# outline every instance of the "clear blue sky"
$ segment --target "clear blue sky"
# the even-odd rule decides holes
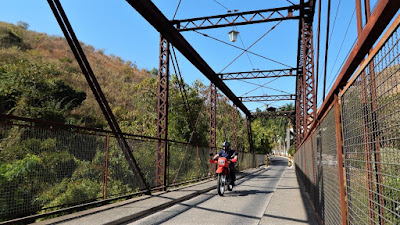
[[[138,67],[150,70],[154,67],[158,68],[159,40],[159,35],[125,0],[61,0],[62,4],[78,38],[85,43],[93,46],[97,49],[104,49],[106,54],[113,54],[136,63]],[[331,0],[331,35],[328,59],[327,80],[328,92],[346,56],[351,49],[356,38],[355,0]],[[30,30],[46,33],[52,35],[63,36],[46,0],[1,0],[0,5],[0,20],[16,24],[19,21],[28,22]],[[293,67],[296,67],[298,25],[298,21],[283,21],[249,50]],[[226,13],[227,9],[245,11],[278,7],[291,5],[288,0],[254,0],[250,1],[236,0],[182,0],[175,19],[181,19],[222,14]],[[243,51],[218,42],[193,32],[182,32],[184,36],[214,70],[219,72]],[[284,92],[280,92],[265,87],[252,92],[257,86],[239,81],[225,81],[237,96],[272,95],[290,93],[295,94],[295,77],[288,78],[247,80],[257,84],[264,84],[271,81],[267,86]],[[250,71],[254,69],[266,70],[271,69],[283,69],[287,67],[249,54],[244,54],[223,72]],[[278,22],[272,22],[238,27],[243,44],[239,40],[233,44],[246,49]],[[190,84],[197,79],[208,85],[209,81],[200,72],[178,53],[178,61],[185,81]],[[179,0],[154,0],[154,2],[169,20],[173,18]],[[214,37],[228,42],[228,33],[233,27],[222,28],[200,31]],[[321,48],[324,49],[326,28],[326,0],[323,0],[322,8],[321,41]],[[324,50],[320,51],[320,81],[318,93],[318,105],[321,105]],[[245,103],[251,111],[258,107],[263,108],[263,103]],[[271,102],[271,106],[278,107],[288,102]],[[378,0],[371,0],[371,5],[374,6]],[[289,0],[297,5],[300,0]],[[314,31],[316,33],[317,24],[315,22]],[[315,34],[314,45],[317,43]]]

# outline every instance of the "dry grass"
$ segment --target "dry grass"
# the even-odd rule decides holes
[[[18,26],[0,21],[0,28],[5,28],[10,30],[23,39],[23,42],[29,46],[27,50],[13,48],[13,50],[9,49],[1,49],[1,58],[11,60],[12,58],[17,59],[24,58],[39,63],[50,63],[58,70],[63,72],[58,76],[76,89],[86,91],[87,97],[82,106],[74,110],[74,114],[89,115],[99,118],[104,118],[86,80],[79,67],[65,38],[56,36],[50,36],[46,34],[27,30]],[[112,109],[116,108],[117,106],[126,110],[133,110],[134,106],[132,102],[132,98],[134,86],[146,78],[153,77],[145,70],[139,70],[131,62],[127,62],[116,56],[109,56],[104,54],[102,49],[97,50],[92,46],[81,43],[83,50]]]

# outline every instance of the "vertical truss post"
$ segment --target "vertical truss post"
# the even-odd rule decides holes
[[[238,151],[237,146],[237,108],[233,103],[232,116],[232,124],[233,122],[232,129],[232,148],[237,151]]]
[[[210,112],[209,123],[209,145],[210,153],[216,152],[216,110],[217,104],[216,106],[217,98],[217,90],[215,85],[214,84],[210,84],[210,104],[209,108]],[[212,174],[214,173],[212,164],[210,164],[209,171],[210,169],[210,174]]]
[[[253,144],[252,133],[251,122],[252,122],[251,118],[247,116],[246,119],[247,117],[247,124],[246,122],[247,126],[248,138],[250,148],[250,152],[253,153],[254,153],[254,148]]]
[[[304,8],[312,8],[313,6],[309,5],[305,5],[302,10],[302,18],[299,23],[299,39],[298,62],[298,74],[296,82],[297,101],[296,102],[296,117],[297,139],[296,137],[298,147],[300,143],[310,130],[311,125],[316,117],[316,96],[315,85],[314,62],[313,35],[312,19],[313,17],[313,10]],[[302,0],[300,4],[304,5],[304,1]],[[307,3],[313,2],[311,0]]]
[[[315,94],[314,63],[313,37],[312,22],[308,22],[305,20],[303,20],[303,62],[304,60],[303,69],[303,77],[304,87],[303,85],[304,91],[303,90],[304,97],[304,127],[304,133],[307,134],[310,130],[311,125],[316,117],[316,103]]]
[[[252,153],[253,157],[253,166],[255,166],[255,155],[253,143],[252,134],[251,123],[252,121],[250,117],[248,116],[246,117],[247,121],[246,124],[247,124],[248,140],[249,141],[250,153]]]
[[[168,120],[168,105],[169,83],[169,57],[170,53],[169,48],[169,43],[161,34],[160,39],[160,46],[159,65],[158,78],[159,76],[158,91],[158,97],[157,120],[157,138],[159,138],[157,147],[156,160],[156,186],[166,188],[167,184],[167,178],[166,174],[167,168],[167,158],[168,144],[167,140]]]

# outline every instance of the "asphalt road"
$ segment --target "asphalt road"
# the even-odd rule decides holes
[[[223,197],[219,196],[216,190],[214,190],[151,215],[135,221],[128,222],[127,224],[210,224],[258,224],[262,218],[272,196],[277,187],[282,176],[287,166],[287,159],[275,157],[273,161],[273,166],[237,181],[233,191],[226,191]]]

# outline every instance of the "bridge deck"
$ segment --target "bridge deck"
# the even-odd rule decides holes
[[[317,224],[308,200],[299,188],[294,169],[287,167],[287,159],[272,156],[271,165],[267,168],[253,169],[238,174],[237,185],[232,192],[226,192],[224,197],[217,196],[214,180],[209,180],[193,185],[147,196],[140,197],[121,202],[72,214],[44,221],[39,224],[42,224],[144,224],[228,224]]]

